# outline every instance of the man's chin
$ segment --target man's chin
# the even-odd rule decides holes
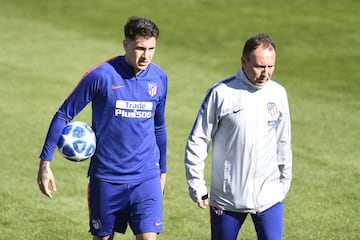
[[[146,69],[148,65],[138,65],[137,67],[139,71],[142,71]]]
[[[147,66],[138,66],[140,65],[137,66],[135,71],[137,72],[135,73],[139,73],[147,68]]]
[[[255,82],[255,85],[258,86],[263,86],[269,81],[267,80],[263,80],[261,81]]]
[[[255,82],[254,85],[256,89],[260,89],[263,88],[268,81],[263,81],[261,82]]]

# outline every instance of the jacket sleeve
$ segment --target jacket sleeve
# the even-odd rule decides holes
[[[162,98],[160,100],[156,110],[155,117],[155,128],[156,142],[160,152],[160,161],[159,159],[160,171],[162,173],[166,173],[167,171],[167,134],[166,127],[165,114],[165,110],[167,91],[167,76],[164,76],[164,94]]]
[[[285,197],[290,188],[292,177],[292,159],[291,136],[291,124],[289,108],[286,92],[285,91],[283,98],[283,110],[279,125],[278,124],[277,131],[278,155],[278,163],[280,174],[280,181],[283,185],[283,193]]]
[[[185,150],[185,169],[187,182],[189,189],[189,194],[191,198],[194,202],[200,202],[204,196],[208,193],[206,185],[204,178],[205,160],[208,154],[208,151],[210,146],[212,133],[215,128],[216,122],[215,112],[216,114],[215,105],[212,100],[213,96],[210,90],[204,99],[195,121],[192,129],[188,138]]]
[[[51,162],[56,149],[57,143],[60,137],[62,131],[66,124],[72,120],[91,100],[94,93],[93,78],[91,74],[86,74],[80,81],[73,91],[67,98],[55,114],[50,124],[43,148],[40,154],[39,158]]]
[[[50,124],[48,132],[45,141],[44,145],[39,157],[42,160],[48,161],[52,161],[53,156],[56,149],[57,143],[60,137],[62,131],[65,126],[70,120],[64,115],[59,112],[57,112],[54,116]]]

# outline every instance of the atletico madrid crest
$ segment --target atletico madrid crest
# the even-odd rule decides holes
[[[267,104],[267,108],[268,112],[272,117],[276,116],[277,112],[278,112],[277,109],[276,104],[273,102],[268,102]]]
[[[158,91],[158,87],[157,83],[149,82],[148,85],[148,91],[150,95],[151,97],[152,95],[152,97],[156,95]]]

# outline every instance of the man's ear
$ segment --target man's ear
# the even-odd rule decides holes
[[[246,60],[247,61],[245,57],[243,55],[241,58],[241,63],[242,65],[246,64]]]
[[[128,46],[128,42],[125,38],[123,41],[123,46],[125,51],[127,51]]]

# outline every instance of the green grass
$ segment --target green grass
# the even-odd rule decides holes
[[[250,35],[261,32],[269,33],[277,44],[277,64],[274,78],[287,87],[292,115],[294,166],[294,177],[291,190],[286,200],[284,239],[337,239],[360,239],[359,203],[360,158],[359,137],[360,102],[358,98],[360,90],[359,79],[360,40],[359,19],[360,2],[356,0],[330,1],[321,0],[307,1],[299,0],[251,1],[229,0],[215,1],[195,0],[171,1],[167,0],[147,1],[80,1],[2,0],[0,11],[0,81],[1,151],[0,185],[0,239],[90,239],[87,223],[86,176],[88,162],[76,164],[63,160],[57,152],[52,165],[57,181],[58,191],[51,201],[40,194],[36,182],[38,158],[48,126],[53,114],[84,73],[91,67],[112,56],[124,53],[121,46],[123,26],[129,15],[142,15],[150,17],[159,25],[161,32],[155,60],[169,75],[169,91],[167,109],[168,139],[168,178],[164,206],[165,231],[158,239],[209,239],[209,227],[208,212],[198,209],[188,196],[184,173],[183,156],[186,139],[205,92],[210,85],[238,71],[243,43]],[[252,223],[248,218],[238,239],[256,239]],[[88,108],[76,118],[90,122],[90,112]],[[117,235],[115,239],[134,239],[129,231],[125,236]]]

